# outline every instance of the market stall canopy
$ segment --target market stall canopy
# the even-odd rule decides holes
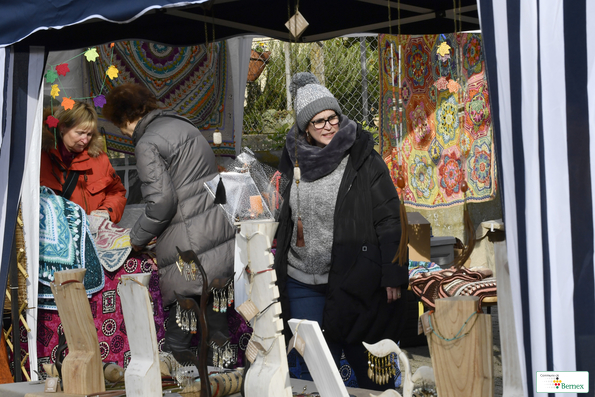
[[[203,0],[180,2],[164,0],[128,0],[119,2],[30,0],[26,2],[12,2],[3,4],[0,19],[0,47],[16,43],[44,46],[49,50],[61,50],[86,47],[126,39],[138,39],[176,46],[193,45],[211,41],[214,35],[216,40],[247,34],[257,34],[287,41],[292,40],[285,24],[295,12],[296,1],[264,0]],[[476,0],[441,1],[431,0],[404,0],[400,1],[366,0],[300,0],[299,11],[309,24],[298,41],[312,42],[355,33],[396,33],[400,30],[401,34],[435,34],[455,31],[480,29]]]

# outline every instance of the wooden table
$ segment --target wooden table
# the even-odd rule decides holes
[[[0,385],[0,396],[5,397],[80,397],[83,395],[64,394],[63,392],[55,393],[44,393],[44,382],[34,381],[32,382],[24,382]],[[292,387],[294,392],[301,392],[305,385],[307,393],[311,393],[317,391],[317,390],[313,382],[296,379],[290,379]],[[351,396],[358,397],[369,397],[371,393],[378,395],[382,392],[367,390],[368,389],[350,388],[348,386],[347,390]],[[236,393],[229,397],[241,397],[240,393]],[[168,395],[172,397],[177,396],[177,393],[172,393]]]

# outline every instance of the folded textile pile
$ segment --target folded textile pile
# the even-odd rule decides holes
[[[410,277],[410,285],[413,292],[417,295],[427,308],[435,309],[435,299],[457,296],[476,296],[479,298],[478,305],[480,310],[482,301],[488,297],[493,297],[497,296],[497,290],[496,279],[490,269],[486,268],[472,268],[470,269],[462,268],[458,270],[451,268],[438,271],[421,273],[414,277]]]
[[[54,272],[79,268],[87,269],[83,282],[88,296],[103,289],[105,283],[104,274],[99,261],[95,244],[90,232],[87,217],[84,210],[78,205],[55,194],[52,190],[42,186],[40,190],[40,219],[39,242],[39,279],[38,308],[56,310],[50,286],[54,279]]]
[[[443,269],[439,265],[433,262],[421,261],[411,261],[410,259],[408,268],[409,272],[409,278],[411,279],[416,277],[423,273],[435,272],[436,271],[440,271]]]

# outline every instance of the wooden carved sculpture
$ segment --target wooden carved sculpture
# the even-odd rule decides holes
[[[253,335],[246,349],[246,355],[251,364],[246,373],[244,389],[246,397],[291,397],[292,393],[289,378],[285,341],[282,334],[283,322],[279,317],[281,313],[278,288],[275,283],[276,279],[274,269],[272,268],[273,260],[270,248],[278,223],[270,221],[248,221],[241,223],[240,233],[236,237],[236,242],[239,249],[242,262],[247,264],[246,271],[250,278],[249,299],[236,309],[248,321],[253,320]]]
[[[134,338],[129,338],[131,360],[125,372],[125,383],[127,397],[138,397],[151,396],[158,397],[162,395],[162,388],[159,364],[159,352],[157,344],[156,331],[154,324],[153,310],[147,286],[151,277],[151,273],[123,275],[117,289],[121,299],[122,309],[128,335],[134,335]]]
[[[85,288],[82,282],[87,269],[72,269],[70,270],[58,271],[54,273],[54,280],[51,287],[62,323],[68,344],[69,352],[63,361],[61,370],[65,394],[91,394],[105,391],[105,384],[98,338]]]
[[[403,395],[392,389],[387,390],[376,397],[412,397],[414,394],[414,384],[417,383],[422,385],[434,384],[435,382],[433,369],[426,366],[419,367],[416,372],[412,376],[409,360],[406,355],[395,342],[389,339],[384,339],[377,343],[373,344],[369,344],[362,342],[365,347],[373,356],[381,358],[386,357],[392,353],[398,356],[401,367],[401,372],[403,375]],[[414,396],[424,395],[416,392]],[[372,393],[370,397],[375,397]]]

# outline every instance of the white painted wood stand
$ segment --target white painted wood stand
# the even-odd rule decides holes
[[[140,274],[131,274],[122,276],[118,288],[118,292],[121,299],[123,314],[127,332],[130,337],[129,342],[131,354],[131,360],[125,372],[125,380],[126,396],[131,397],[149,396],[158,397],[162,396],[162,390],[159,357],[153,311],[147,287],[152,273],[142,273]]]
[[[319,325],[317,321],[290,319],[289,325],[294,335],[298,333],[305,343],[305,348],[303,357],[309,369],[317,390],[322,397],[349,397],[345,384],[341,378]]]
[[[50,285],[63,327],[69,351],[62,364],[62,374],[64,394],[81,394],[88,395],[105,391],[104,377],[97,333],[94,323],[89,302],[83,282],[86,269],[73,269],[69,270],[54,272],[54,282]]]
[[[278,223],[271,221],[264,221],[252,222],[240,222],[240,232],[236,238],[242,262],[247,264],[252,282],[249,288],[248,299],[254,303],[260,312],[254,319],[253,328],[254,332],[250,344],[254,347],[256,343],[263,348],[258,351],[254,360],[248,370],[244,382],[245,397],[292,397],[292,391],[289,377],[285,341],[282,333],[283,323],[279,317],[281,313],[278,288],[275,283],[276,279],[275,271],[271,270],[273,263],[273,257],[270,251],[272,242]]]

